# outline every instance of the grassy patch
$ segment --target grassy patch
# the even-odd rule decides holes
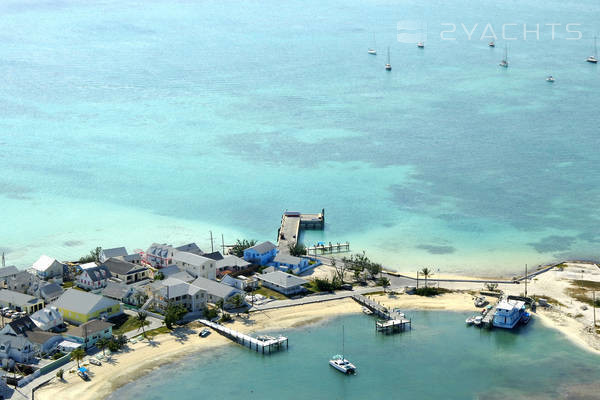
[[[111,322],[115,323],[115,326],[113,328],[113,335],[119,335],[133,330],[137,330],[139,327],[136,316],[133,316],[125,314],[126,318],[121,318]],[[148,325],[150,324],[147,320],[144,325]],[[140,331],[141,333],[141,328]]]
[[[265,287],[261,287],[253,292],[255,294],[260,294],[269,298],[274,298],[278,300],[285,300],[289,298],[280,293]]]
[[[592,298],[587,289],[578,287],[570,287],[564,291],[571,297],[579,301],[588,305],[593,306],[593,302]],[[596,298],[596,307],[600,307],[600,298]]]
[[[556,306],[565,306],[564,304],[555,299],[551,297],[545,296],[539,296],[535,295],[531,297],[536,301],[539,302],[540,297],[541,298],[545,299],[547,303]]]
[[[600,290],[600,282],[585,280],[572,280],[571,283],[576,286],[588,289],[596,290]]]
[[[438,294],[450,293],[453,291],[448,289],[443,288],[431,287],[422,287],[415,290],[415,295],[430,297],[440,295]]]
[[[62,287],[66,289],[68,288],[72,288],[74,285],[74,281],[65,281],[62,286],[64,286]]]
[[[161,334],[171,333],[172,331],[165,326],[163,326],[152,330],[146,331],[145,334],[147,338],[153,338]]]

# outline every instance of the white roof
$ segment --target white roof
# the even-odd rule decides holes
[[[42,255],[32,266],[35,270],[43,272],[45,271],[54,264],[57,260],[48,256],[44,255]]]
[[[97,264],[94,262],[88,262],[90,263],[81,264],[80,267],[81,269],[85,270],[85,269],[97,267]]]
[[[82,344],[80,343],[75,342],[67,340],[63,340],[57,345],[62,348],[67,348],[76,349],[82,346]]]
[[[201,256],[192,253],[184,252],[179,252],[173,255],[173,261],[180,261],[188,264],[197,266],[202,265],[207,262],[213,262],[214,260]]]
[[[511,310],[515,308],[520,309],[526,304],[522,301],[512,300],[503,300],[497,305],[497,309],[506,310],[510,311]]]
[[[290,274],[285,273],[280,271],[272,272],[258,276],[258,279],[274,284],[280,287],[287,288],[298,286],[308,283],[308,281]]]

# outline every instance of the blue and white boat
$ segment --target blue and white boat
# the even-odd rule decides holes
[[[524,315],[525,311],[525,304],[523,301],[513,300],[502,300],[497,306],[494,315],[492,323],[494,327],[510,329],[514,328]]]

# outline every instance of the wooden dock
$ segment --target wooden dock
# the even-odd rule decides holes
[[[352,295],[353,299],[363,306],[369,309],[375,315],[381,319],[376,321],[375,326],[377,332],[392,333],[400,332],[412,328],[411,319],[407,319],[404,313],[397,309],[390,310],[378,303],[362,295]]]
[[[330,241],[328,245],[318,245],[311,247],[307,248],[308,255],[312,255],[316,256],[319,255],[336,253],[345,252],[350,252],[350,246],[349,242],[333,244]]]
[[[204,325],[213,329],[220,334],[235,342],[258,352],[262,352],[264,354],[269,354],[273,351],[277,351],[288,347],[288,338],[283,336],[274,337],[266,336],[255,338],[228,328],[222,325],[206,320],[201,319],[197,320]]]
[[[298,242],[301,230],[323,230],[325,225],[325,216],[324,209],[322,209],[321,213],[313,214],[304,214],[297,212],[291,212],[287,211],[283,213],[280,227],[278,231],[278,246],[280,251],[286,254],[289,253],[289,246],[295,246]]]
[[[493,328],[493,320],[496,310],[497,306],[503,298],[501,296],[497,301],[493,306],[493,307],[488,310],[487,311],[484,315],[482,321],[482,326],[489,328]]]

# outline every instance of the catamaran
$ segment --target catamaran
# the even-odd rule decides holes
[[[329,365],[341,372],[345,374],[356,374],[356,369],[355,365],[351,363],[346,359],[345,359],[343,355],[344,351],[344,328],[342,325],[342,355],[334,355],[330,361],[329,360]]]
[[[377,54],[376,50],[376,46],[375,35],[373,35],[374,37],[373,36],[374,47],[368,49],[368,54],[375,55]]]
[[[509,64],[508,63],[508,50],[506,45],[505,48],[504,57],[502,60],[499,65],[500,66],[504,68],[508,68]]]
[[[595,35],[594,38],[594,54],[586,59],[587,62],[596,64],[598,62],[597,55],[597,39]]]
[[[385,70],[390,71],[392,70],[392,67],[390,63],[390,49],[388,45],[387,54],[387,62],[385,66]]]

